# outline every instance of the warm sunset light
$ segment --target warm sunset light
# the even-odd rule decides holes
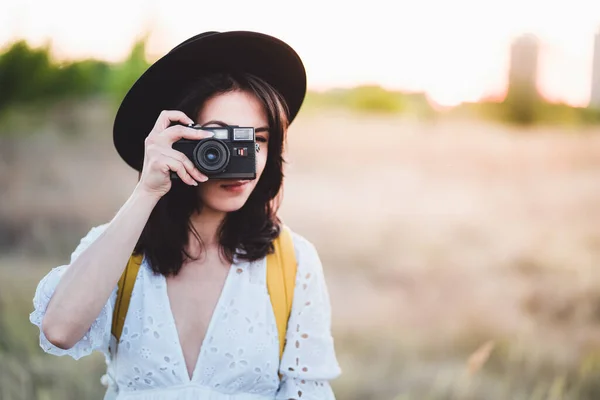
[[[333,87],[345,87],[363,84],[379,84],[387,88],[426,92],[433,102],[445,106],[503,95],[506,86],[510,44],[515,37],[526,32],[534,33],[540,40],[538,79],[539,90],[548,100],[565,102],[575,106],[585,106],[589,102],[594,36],[600,26],[600,0],[485,0],[428,0],[416,2],[375,0],[370,2],[312,1],[297,3],[283,3],[272,0],[211,2],[152,0],[85,2],[74,3],[69,0],[41,1],[24,0],[0,3],[0,45],[18,38],[26,38],[35,46],[51,39],[56,56],[60,58],[94,57],[117,61],[126,55],[133,40],[147,30],[151,32],[149,56],[153,60],[181,41],[199,32],[209,30],[255,30],[281,37],[297,49],[306,64],[310,88],[318,90]]]

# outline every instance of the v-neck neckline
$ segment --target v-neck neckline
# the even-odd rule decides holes
[[[176,345],[185,378],[187,383],[195,382],[194,381],[201,362],[202,355],[206,347],[207,342],[212,335],[214,328],[215,322],[218,318],[219,311],[222,307],[226,293],[227,292],[236,261],[235,261],[230,265],[222,288],[215,306],[212,313],[203,339],[197,357],[191,376],[188,372],[186,360],[181,342],[174,315],[172,310],[167,288],[167,281],[165,276],[161,275],[163,282],[163,294],[166,301],[168,314],[173,327],[173,333],[176,339]]]

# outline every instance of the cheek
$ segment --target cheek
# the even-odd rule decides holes
[[[206,203],[208,198],[211,197],[211,193],[213,193],[218,190],[218,183],[209,179],[207,182],[203,183],[200,184],[198,188],[198,195],[202,203]]]
[[[213,180],[209,179],[208,181],[199,185],[198,190],[199,199],[200,199],[202,203],[207,204],[214,206],[215,201],[218,202],[222,201],[224,197],[228,197],[228,195],[221,189],[220,185],[225,182],[222,180]]]

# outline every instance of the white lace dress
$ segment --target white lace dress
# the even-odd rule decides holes
[[[107,362],[107,374],[101,379],[108,385],[107,398],[156,400],[193,399],[228,400],[304,399],[335,399],[328,381],[340,375],[341,371],[336,358],[330,328],[331,313],[329,298],[319,257],[313,245],[297,234],[292,233],[298,268],[293,305],[288,327],[287,342],[280,366],[276,323],[266,285],[266,261],[248,262],[235,259],[231,267],[207,331],[198,360],[191,378],[186,368],[167,294],[165,278],[161,275],[154,275],[145,259],[136,280],[116,357],[112,357],[108,350],[111,337],[112,313],[116,297],[116,289],[85,336],[72,349],[64,350],[53,346],[40,330],[40,345],[45,352],[59,356],[66,355],[78,359],[95,351],[104,352]],[[30,321],[40,327],[48,303],[67,265],[53,268],[40,282],[36,290]],[[104,231],[106,224],[92,229],[83,239],[70,258],[71,262]],[[277,373],[282,373],[281,382]]]

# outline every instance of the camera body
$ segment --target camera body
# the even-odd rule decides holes
[[[185,126],[195,129],[214,132],[214,137],[200,140],[181,139],[172,144],[172,148],[185,154],[195,165],[200,171],[211,179],[222,179],[243,180],[256,178],[256,143],[254,127],[225,126],[211,127],[205,127],[195,124],[190,124]],[[176,173],[171,173],[172,178],[178,177]]]

